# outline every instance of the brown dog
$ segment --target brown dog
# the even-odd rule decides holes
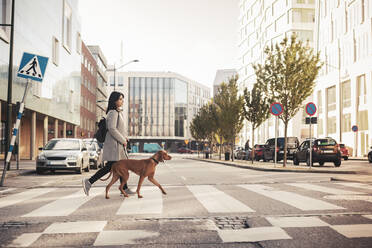
[[[110,178],[111,174],[113,175],[111,182],[107,185],[106,190],[106,199],[109,199],[108,193],[110,188],[121,176],[122,182],[119,189],[126,198],[128,195],[123,189],[124,184],[126,183],[129,177],[129,170],[140,176],[136,192],[138,196],[138,198],[142,198],[140,191],[141,186],[145,177],[155,185],[159,187],[163,194],[167,194],[166,193],[160,184],[156,181],[154,177],[156,166],[159,162],[163,162],[166,160],[170,160],[171,156],[166,153],[168,152],[161,150],[156,153],[149,159],[136,160],[132,159],[124,160],[120,160],[113,164],[109,176],[105,179],[100,180],[104,181]]]

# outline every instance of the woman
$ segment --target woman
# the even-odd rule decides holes
[[[108,105],[106,112],[107,116],[106,121],[108,131],[107,131],[103,147],[103,155],[102,160],[107,161],[105,166],[98,171],[91,177],[88,179],[82,179],[82,184],[85,194],[89,197],[89,191],[93,183],[105,175],[110,171],[112,166],[116,161],[124,159],[129,159],[126,151],[127,139],[124,134],[125,134],[125,127],[123,114],[121,108],[123,104],[124,96],[122,93],[113,91],[110,95]],[[127,186],[125,183],[124,188],[125,192],[129,194],[135,194]],[[121,177],[119,181],[122,181]]]

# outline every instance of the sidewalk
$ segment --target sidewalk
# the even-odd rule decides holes
[[[10,170],[7,170],[5,176],[6,174],[5,178],[16,177],[14,176],[29,174],[36,173],[36,161],[34,160],[22,160],[20,161],[19,162],[19,167],[18,171],[16,168],[18,166],[16,165],[16,161],[11,161],[11,163]],[[4,162],[2,159],[1,163],[2,161],[0,168],[0,175],[2,175],[4,167]]]
[[[280,172],[308,173],[318,173],[337,174],[331,176],[329,180],[336,181],[343,181],[365,183],[372,183],[372,165],[369,164],[366,159],[366,166],[371,166],[363,170],[358,167],[353,167],[349,166],[346,168],[341,165],[340,167],[334,167],[333,164],[325,164],[325,166],[320,166],[316,165],[310,168],[310,167],[302,165],[294,166],[290,160],[284,168],[282,164],[276,164],[268,162],[260,162],[254,161],[253,165],[250,161],[240,160],[228,161],[216,159],[219,157],[215,155],[213,159],[195,158],[189,158],[191,159],[206,162],[219,164],[223,165],[236,167],[261,171]],[[360,160],[359,158],[354,160]]]

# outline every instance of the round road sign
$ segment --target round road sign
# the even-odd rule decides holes
[[[309,102],[306,106],[305,109],[307,114],[311,116],[313,116],[316,112],[317,109],[315,104],[313,102]]]
[[[352,127],[352,131],[355,132],[359,131],[358,130],[358,126],[357,125],[353,125]]]
[[[270,109],[271,114],[276,115],[274,116],[278,116],[283,113],[283,109],[284,109],[282,104],[278,102],[275,102],[271,104]]]

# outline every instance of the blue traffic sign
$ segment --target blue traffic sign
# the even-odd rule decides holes
[[[37,55],[24,52],[21,61],[17,74],[18,77],[20,77],[37,81],[42,82],[44,76],[48,61],[48,57],[45,57]]]
[[[359,131],[358,130],[358,126],[357,125],[353,125],[352,127],[352,131],[355,132]]]
[[[311,116],[313,116],[316,112],[317,109],[315,104],[313,102],[309,102],[306,106],[305,109],[307,114]]]
[[[282,114],[284,109],[282,104],[278,102],[273,102],[275,103],[272,103],[270,107],[270,111],[273,115],[278,116],[278,115]]]

